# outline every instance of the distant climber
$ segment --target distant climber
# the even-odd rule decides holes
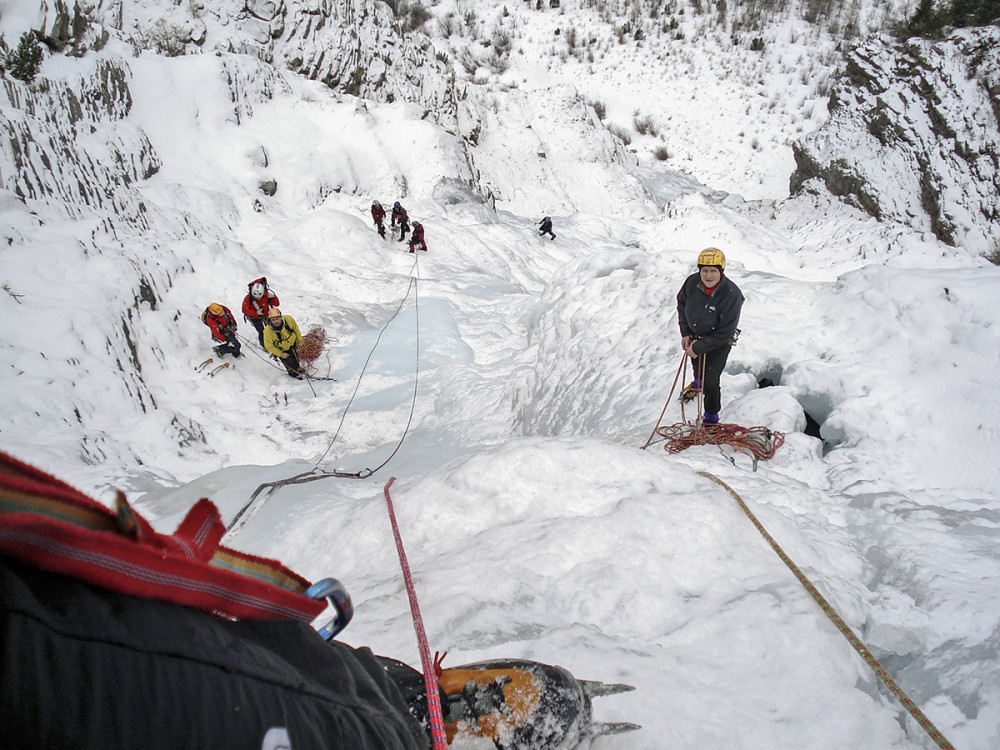
[[[424,237],[424,228],[421,222],[414,221],[412,224],[412,233],[409,242],[409,252],[412,253],[419,247],[422,251],[428,251]]]
[[[277,307],[272,307],[268,314],[268,324],[264,333],[264,345],[267,351],[279,359],[285,367],[290,377],[300,379],[304,377],[297,355],[297,346],[302,340],[302,335],[296,322],[290,315],[283,315]]]
[[[210,328],[213,340],[220,343],[213,348],[215,354],[220,357],[230,353],[236,358],[240,357],[241,345],[236,337],[237,324],[230,310],[223,305],[213,302],[202,312],[201,320]]]
[[[391,218],[390,225],[392,229],[398,227],[398,236],[397,241],[402,241],[410,230],[408,216],[406,209],[401,206],[400,201],[396,201],[391,211]]]
[[[720,379],[736,336],[744,297],[739,287],[724,274],[726,262],[723,252],[716,248],[707,248],[698,255],[697,263],[698,271],[686,279],[677,295],[677,308],[682,347],[686,355],[693,359],[694,379],[682,396],[702,390],[704,396],[703,425],[718,424],[721,404]]]
[[[266,277],[262,277],[248,283],[248,293],[245,297],[242,304],[242,310],[245,320],[251,324],[256,329],[261,347],[264,347],[264,331],[265,323],[269,309],[273,307],[277,307],[280,303],[276,294],[269,289]]]
[[[551,217],[545,216],[539,223],[539,235],[543,235],[548,234],[553,241],[556,237],[552,229],[552,222]]]
[[[385,211],[383,207],[378,200],[373,200],[371,208],[371,213],[374,224],[380,235],[384,240],[385,236],[385,229],[384,225]]]

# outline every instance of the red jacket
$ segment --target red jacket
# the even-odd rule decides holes
[[[226,335],[225,331],[230,328],[235,332],[237,325],[229,308],[222,306],[223,310],[222,314],[218,315],[214,315],[206,308],[202,315],[202,320],[210,329],[214,339],[222,342],[226,342]]]
[[[253,298],[251,294],[245,296],[242,306],[242,313],[250,319],[265,320],[270,307],[280,307],[279,299],[276,294],[270,290],[267,290],[265,296],[258,300]]]
[[[385,216],[385,212],[384,208],[380,205],[373,205],[371,209],[371,213],[373,220],[377,223],[382,221]]]

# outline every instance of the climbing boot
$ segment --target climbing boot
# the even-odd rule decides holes
[[[686,403],[695,399],[702,390],[702,384],[699,379],[695,379],[683,390],[680,397],[682,402]]]

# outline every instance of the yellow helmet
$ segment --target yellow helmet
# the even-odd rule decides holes
[[[726,261],[724,253],[720,250],[713,247],[709,247],[700,252],[697,262],[698,267],[707,266],[718,266],[723,270],[725,269]]]
[[[277,318],[282,318],[282,314],[280,310],[276,307],[270,307],[269,311],[267,316],[269,320]]]
[[[208,307],[209,312],[214,315],[219,315],[223,313],[223,306],[218,303],[211,303]]]

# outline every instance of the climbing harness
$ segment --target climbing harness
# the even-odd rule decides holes
[[[434,750],[447,750],[447,743],[439,692],[437,671],[439,664],[432,660],[411,574],[395,515],[390,492],[390,488],[396,479],[392,476],[384,487],[384,496],[406,588],[423,669],[425,688]]]
[[[324,605],[305,593],[310,583],[276,561],[254,556],[220,545],[224,532],[218,509],[204,497],[193,505],[172,535],[156,532],[119,490],[113,510],[49,474],[0,452],[0,553],[54,573],[69,576],[121,594],[191,607],[230,619],[249,620],[293,619],[311,621],[322,613]]]
[[[789,557],[768,532],[735,490],[719,478],[701,470],[698,474],[716,483],[730,494],[745,514],[782,561],[799,581],[850,644],[892,694],[942,750],[955,750],[951,744],[930,720],[895,681],[883,666],[851,629],[833,607]]]
[[[272,358],[272,355],[263,355],[259,352],[257,347],[258,343],[256,340],[251,340],[239,334],[236,334],[237,339],[243,344],[245,345],[247,351],[249,351],[255,356],[265,362],[268,366],[281,371],[283,368],[276,363]]]
[[[696,423],[702,419],[704,398],[704,392],[703,387],[698,387],[696,394]],[[705,373],[706,357],[700,357],[698,371],[693,373],[694,379],[703,386],[705,377]],[[685,411],[687,401],[684,399],[682,393],[681,404],[681,416],[682,422],[687,422]],[[683,359],[684,370],[681,381],[684,382],[687,378],[687,364],[689,358],[685,355]]]

